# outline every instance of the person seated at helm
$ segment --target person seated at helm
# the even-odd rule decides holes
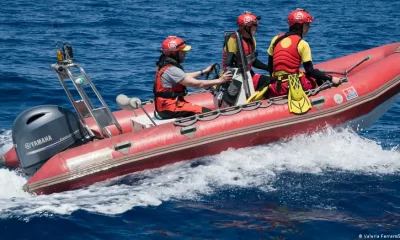
[[[311,50],[308,43],[302,37],[308,33],[310,26],[314,19],[308,12],[303,9],[298,8],[290,13],[287,20],[289,27],[289,32],[275,36],[271,42],[268,51],[269,56],[268,63],[269,71],[272,78],[268,93],[269,97],[273,97],[288,94],[288,83],[287,78],[289,75],[296,74],[299,76],[302,87],[305,91],[316,87],[326,81],[330,81],[335,84],[339,84],[341,82],[340,78],[334,77],[314,68],[312,63]],[[299,71],[301,63],[303,63],[305,74]]]
[[[153,89],[155,100],[155,109],[161,119],[166,119],[182,117],[186,117],[211,111],[211,109],[189,103],[183,98],[187,93],[186,87],[199,88],[207,88],[212,86],[230,81],[232,78],[232,73],[229,72],[222,75],[220,78],[212,80],[197,80],[196,78],[212,71],[213,64],[200,71],[188,73],[185,73],[181,63],[183,63],[185,58],[186,52],[190,50],[191,46],[187,45],[183,39],[175,36],[170,36],[163,41],[161,48],[161,55],[157,63],[155,80]]]
[[[237,23],[240,33],[242,37],[242,43],[244,50],[248,63],[248,68],[250,71],[253,80],[254,88],[257,89],[257,85],[261,86],[266,84],[267,81],[269,84],[269,77],[264,75],[259,74],[255,74],[251,67],[268,71],[268,65],[260,61],[257,57],[258,54],[256,50],[256,41],[254,36],[258,29],[258,23],[261,17],[254,14],[246,11],[237,18]],[[223,51],[222,62],[222,70],[225,71],[228,66],[226,62],[227,54],[232,52],[236,61],[240,60],[237,47],[236,35],[232,34],[228,39],[224,45]]]

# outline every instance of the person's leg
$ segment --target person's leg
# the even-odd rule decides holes
[[[164,108],[164,110],[158,112],[161,118],[165,119],[178,118],[193,116],[193,115],[198,114],[204,113],[212,111],[211,109],[189,103],[185,101],[183,101],[177,100],[179,101],[175,103],[169,107],[168,108]]]
[[[257,91],[257,90],[259,83],[260,77],[263,75],[259,74],[254,74],[252,77],[252,82],[255,90]]]
[[[288,94],[288,81],[286,81],[281,83],[280,91],[278,91],[278,82],[276,81],[272,84],[271,84],[268,91],[270,92],[268,93],[270,98],[284,95]]]
[[[255,91],[260,91],[264,88],[270,85],[271,81],[271,78],[269,76],[258,74],[260,76],[257,76],[257,84],[255,85],[254,86]],[[253,77],[253,83],[255,82]]]
[[[308,77],[304,74],[300,79],[304,92],[305,91],[316,88],[317,87],[317,83],[316,82],[313,78],[309,77]]]
[[[269,92],[269,97],[274,97],[288,94],[288,81],[284,81],[286,82],[282,82],[281,87],[281,91],[278,92],[277,89],[277,82],[274,82],[274,83],[270,85]],[[316,82],[313,78],[307,77],[305,74],[300,77],[300,81],[302,85],[303,90],[305,91],[316,88],[317,86]]]

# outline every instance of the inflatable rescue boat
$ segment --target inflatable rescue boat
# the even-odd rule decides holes
[[[344,80],[340,85],[334,86],[328,82],[307,92],[312,108],[307,112],[299,115],[289,112],[287,96],[273,98],[251,102],[247,100],[256,93],[250,75],[240,38],[236,31],[232,33],[237,35],[241,65],[230,68],[234,75],[230,86],[213,91],[194,92],[185,97],[187,101],[216,110],[208,113],[180,119],[159,120],[154,114],[154,105],[152,101],[142,102],[137,98],[130,98],[124,95],[119,95],[116,102],[123,109],[112,113],[93,83],[83,69],[73,59],[71,47],[64,46],[57,63],[51,65],[71,102],[75,112],[59,106],[39,106],[26,110],[15,119],[12,129],[12,138],[14,146],[0,160],[7,167],[19,167],[30,177],[23,189],[31,193],[48,194],[84,187],[93,183],[139,171],[156,168],[177,162],[219,153],[230,148],[239,148],[269,143],[291,137],[297,134],[313,132],[328,127],[348,126],[360,131],[378,120],[398,98],[400,90],[400,43],[390,44],[335,59],[316,65],[320,69]],[[69,80],[80,95],[80,99],[75,99],[67,85]],[[100,106],[95,106],[86,91],[92,89]]]

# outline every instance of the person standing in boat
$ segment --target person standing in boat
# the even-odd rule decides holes
[[[175,36],[170,36],[163,41],[161,48],[161,55],[157,63],[156,74],[153,91],[155,100],[155,109],[161,119],[168,119],[182,117],[186,117],[211,111],[211,109],[189,103],[183,98],[187,93],[186,87],[199,88],[207,88],[230,81],[232,78],[232,73],[228,72],[223,74],[220,78],[211,80],[197,80],[196,77],[199,77],[212,71],[213,65],[210,66],[200,71],[188,73],[185,73],[181,63],[183,63],[185,58],[186,52],[190,50],[191,46],[187,45],[183,39]]]
[[[302,37],[308,33],[310,26],[314,19],[308,12],[303,9],[299,8],[290,13],[287,20],[289,27],[289,32],[275,36],[271,42],[268,51],[269,56],[268,65],[269,72],[272,77],[272,83],[269,90],[269,97],[273,97],[288,94],[288,79],[290,75],[298,75],[302,86],[303,90],[308,90],[316,87],[326,81],[330,81],[335,84],[340,84],[340,78],[328,75],[313,67],[311,52],[309,45]],[[299,71],[301,63],[303,63],[305,74]]]
[[[259,86],[269,83],[269,76],[259,74],[255,74],[251,67],[268,71],[268,65],[262,62],[257,58],[258,54],[256,50],[256,42],[255,35],[258,29],[258,23],[261,18],[260,16],[257,16],[253,13],[246,11],[237,18],[237,25],[239,29],[239,32],[242,37],[242,43],[247,60],[251,75],[253,80],[254,88],[256,89],[258,84]],[[232,34],[227,40],[224,44],[223,50],[222,61],[222,70],[224,71],[228,67],[228,63],[226,61],[228,53],[233,53],[234,61],[241,58],[238,53],[236,35]]]

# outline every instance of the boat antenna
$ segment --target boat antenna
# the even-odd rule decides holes
[[[65,50],[64,52],[64,47],[61,47],[61,51],[58,44],[59,38],[63,38],[58,36],[62,35],[62,32],[58,31],[60,28],[60,24],[57,22],[53,22],[52,25],[52,30],[56,36],[55,44],[56,50],[56,54],[58,62],[60,62],[66,59]],[[64,40],[61,41],[63,41],[63,45],[65,45]]]

